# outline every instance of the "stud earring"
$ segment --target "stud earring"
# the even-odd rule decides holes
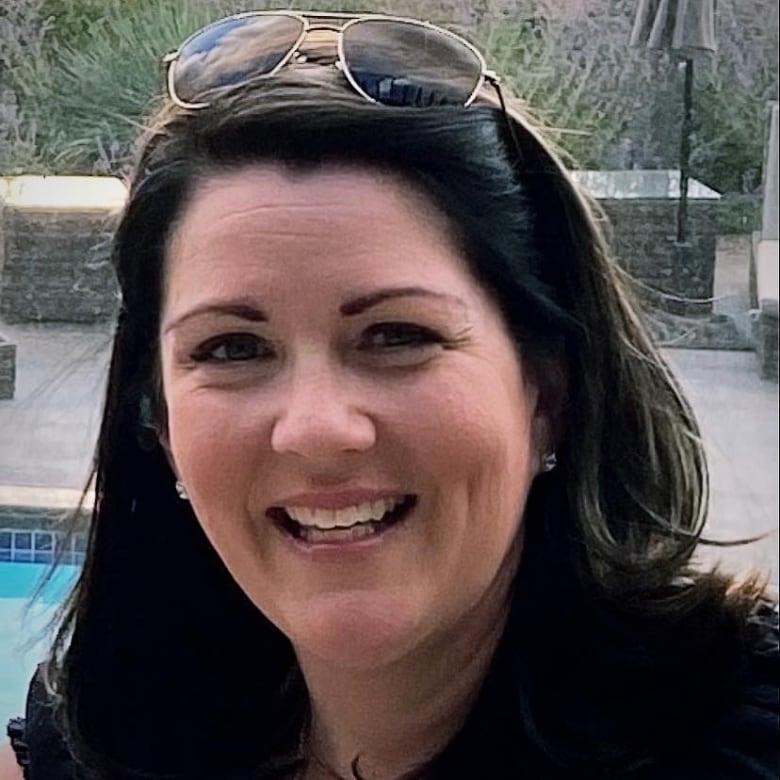
[[[185,486],[180,480],[176,480],[175,487],[177,494],[181,500],[188,500],[188,495]]]
[[[542,460],[542,472],[546,473],[550,472],[556,468],[557,464],[557,454],[553,451],[543,455]]]

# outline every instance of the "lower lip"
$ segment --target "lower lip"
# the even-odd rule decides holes
[[[404,513],[399,519],[369,536],[352,540],[326,541],[312,543],[296,537],[281,528],[280,531],[288,543],[299,553],[318,558],[341,557],[345,555],[369,552],[382,545],[404,530],[417,506],[416,500]]]

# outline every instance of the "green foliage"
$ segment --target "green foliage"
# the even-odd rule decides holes
[[[734,193],[726,193],[718,204],[718,233],[722,235],[750,233],[759,230],[761,226],[761,197],[756,195],[742,195]]]
[[[519,19],[496,19],[488,17],[480,26],[477,33],[477,42],[494,68],[499,72],[514,94],[533,109],[534,113],[557,137],[557,141],[581,167],[599,167],[604,148],[621,130],[626,110],[614,97],[616,93],[594,89],[595,80],[614,67],[618,71],[625,66],[626,53],[611,51],[606,47],[588,50],[584,45],[574,50],[562,51],[561,42],[567,40],[571,43],[562,23],[543,14]]]
[[[158,0],[41,0],[37,19],[46,19],[46,32],[41,47],[18,58],[10,72],[14,96],[23,109],[18,130],[34,137],[32,154],[30,144],[13,141],[17,159],[9,161],[0,156],[0,165],[7,170],[17,170],[22,155],[27,172],[115,173],[125,168],[131,156],[131,149],[142,120],[162,91],[164,74],[160,62],[161,55],[176,48],[189,34],[211,21],[228,14],[257,8],[259,4],[237,0],[190,0],[186,3]],[[355,0],[324,0],[317,5],[324,11],[354,11],[366,4]],[[308,2],[283,0],[264,4],[269,8],[307,8]],[[375,1],[373,11],[390,11],[391,2]]]
[[[41,18],[48,19],[53,33],[47,39],[47,44],[65,43],[68,47],[79,48],[90,45],[93,35],[98,32],[105,5],[101,0],[41,0],[40,9]],[[139,0],[134,0],[135,6],[139,5]]]
[[[696,176],[720,192],[749,193],[758,191],[762,182],[763,160],[769,118],[768,102],[773,96],[777,85],[767,79],[762,83],[753,83],[750,91],[743,89],[724,65],[705,75],[696,94],[694,137],[692,148],[691,164]]]
[[[721,0],[718,4],[718,52],[711,62],[696,63],[697,82],[694,99],[695,132],[692,154],[692,169],[696,176],[722,192],[756,193],[760,190],[769,119],[768,102],[778,99],[778,27],[777,0]]]
[[[46,26],[39,13],[39,0],[16,0],[12,5],[0,5],[0,173],[21,173],[34,166],[37,146],[37,127],[35,121],[25,121],[16,93],[13,88],[15,68],[22,59],[35,57],[40,48]]]
[[[43,119],[38,129],[38,153],[42,169],[57,172],[105,172],[116,170],[127,157],[141,119],[153,98],[160,93],[163,75],[159,55],[176,47],[188,34],[214,17],[219,11],[204,5],[189,4],[180,6],[135,0],[132,5],[114,0],[100,3],[83,0],[81,16],[71,6],[64,18],[63,35],[51,36],[37,56],[25,58],[15,69],[14,76],[20,101],[28,115]],[[67,9],[71,4],[59,3]]]
[[[0,14],[0,172],[117,172],[126,164],[140,121],[162,89],[161,54],[176,47],[191,32],[221,15],[257,8],[310,8],[307,0],[14,0],[11,16]],[[673,166],[677,158],[680,103],[673,66],[627,46],[635,5],[633,0],[590,0],[581,13],[563,13],[559,0],[526,0],[521,4],[492,0],[318,0],[321,10],[382,12],[432,17],[439,21],[477,19],[467,35],[485,52],[489,65],[503,75],[506,83],[557,135],[556,140],[582,168]],[[722,192],[754,193],[761,177],[766,101],[777,94],[777,31],[765,29],[764,10],[775,0],[723,0],[719,4],[721,51],[710,68],[696,66],[692,174]],[[734,225],[749,218],[736,215]],[[766,63],[758,74],[756,62]]]

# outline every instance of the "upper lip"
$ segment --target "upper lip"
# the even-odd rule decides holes
[[[303,507],[317,509],[337,510],[372,502],[387,498],[401,498],[410,494],[402,490],[394,489],[378,489],[352,488],[335,491],[321,491],[303,492],[285,497],[275,502],[270,508],[280,507]]]

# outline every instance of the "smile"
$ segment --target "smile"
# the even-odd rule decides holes
[[[412,495],[398,495],[337,509],[307,506],[291,506],[273,507],[267,512],[273,521],[287,534],[299,541],[308,544],[342,544],[377,536],[404,520],[416,503],[416,497]]]

